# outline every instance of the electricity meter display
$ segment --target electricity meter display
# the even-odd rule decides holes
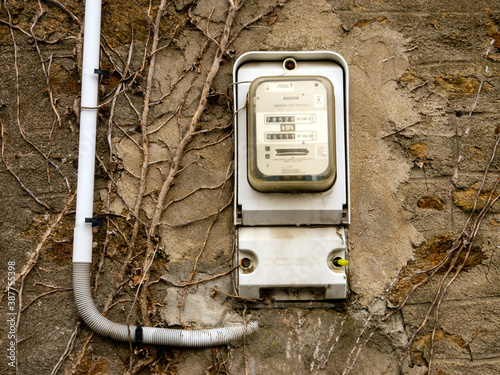
[[[248,181],[254,190],[265,192],[325,191],[333,186],[336,174],[334,104],[334,91],[332,83],[326,77],[316,76],[283,76],[279,77],[260,77],[253,81],[249,88],[248,109]]]

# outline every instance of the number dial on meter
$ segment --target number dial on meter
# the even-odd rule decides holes
[[[316,76],[286,76],[282,77],[260,77],[253,81],[249,89],[248,112],[248,180],[253,189],[263,192],[325,191],[333,186],[336,174],[335,151],[334,92],[333,85],[326,77]]]

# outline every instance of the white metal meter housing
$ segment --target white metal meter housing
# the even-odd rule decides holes
[[[348,81],[347,64],[341,56],[332,52],[251,52],[243,55],[237,60],[233,71],[236,115],[235,138],[236,145],[235,224],[247,226],[278,225],[347,225],[350,219],[348,165]],[[318,83],[318,91],[307,88],[291,91],[288,97],[285,91],[276,91],[281,95],[267,105],[275,107],[264,108],[258,123],[248,129],[247,120],[252,111],[260,111],[259,105],[255,102],[255,108],[249,109],[250,102],[249,91],[252,81],[256,90],[267,87],[263,77],[273,77],[282,81],[282,85],[304,77],[310,82]],[[317,100],[324,105],[331,105],[331,125],[328,130],[332,132],[329,140],[320,129],[326,126],[324,121],[320,125],[318,116],[325,114],[326,107],[321,108],[294,98],[305,92],[310,89],[311,100]],[[322,172],[317,173],[325,161],[334,163],[335,177],[331,185],[331,170],[323,185],[319,180]],[[255,173],[255,162],[260,170],[268,164],[270,169],[279,168],[278,172],[261,170],[262,174]],[[283,191],[302,191],[302,193],[272,193],[275,185]],[[329,94],[328,81],[333,85],[332,102],[327,103]],[[298,181],[303,175],[304,184],[294,184],[287,186],[285,181]],[[311,168],[309,172],[298,165],[321,165],[317,169]],[[303,144],[295,140],[308,135],[313,138]],[[307,124],[304,116],[308,113],[315,116],[310,117],[315,123]],[[286,90],[277,80],[275,90]],[[267,144],[269,148],[269,163],[265,163]],[[273,177],[284,184],[271,184]],[[295,125],[295,131],[289,131],[286,125]],[[277,116],[279,126],[271,123]],[[248,139],[254,134],[261,140]],[[296,116],[293,123],[288,121],[291,116]],[[266,141],[261,137],[277,137]],[[274,87],[268,82],[270,91]]]
[[[234,85],[236,170],[235,183],[235,224],[238,228],[237,237],[238,286],[240,295],[254,300],[268,295],[277,300],[306,300],[341,299],[346,297],[346,266],[339,266],[338,260],[345,260],[347,247],[345,228],[350,219],[348,148],[348,69],[345,60],[335,52],[248,52],[237,60],[233,71]]]

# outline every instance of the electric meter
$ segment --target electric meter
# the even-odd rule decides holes
[[[261,192],[316,192],[329,190],[335,182],[336,174],[334,87],[330,80],[321,76],[268,76],[255,79],[249,87],[248,104],[248,180],[252,188]]]
[[[348,247],[346,230],[350,219],[349,186],[348,118],[349,78],[347,62],[338,54],[328,51],[257,51],[246,53],[238,58],[234,65],[235,153],[235,203],[234,220],[237,227],[235,261],[238,265],[237,280],[239,295],[249,299],[270,298],[279,303],[344,299],[347,292]]]

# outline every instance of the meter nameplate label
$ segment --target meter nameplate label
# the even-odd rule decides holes
[[[260,191],[322,191],[332,186],[335,176],[335,152],[334,99],[333,86],[327,78],[318,76],[287,76],[283,77],[262,77],[255,80],[249,88],[249,114],[248,118],[249,136],[249,180],[253,188]]]
[[[294,91],[294,83],[292,82],[268,82],[264,84],[264,89],[269,92],[285,92]]]

